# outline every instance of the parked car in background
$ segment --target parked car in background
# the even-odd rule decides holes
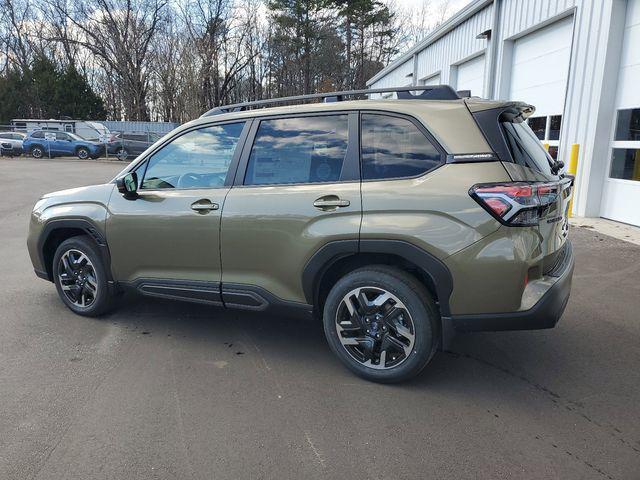
[[[119,133],[108,143],[108,152],[114,154],[118,159],[123,161],[129,159],[135,158],[143,152],[150,146],[162,137],[162,135],[152,132],[141,132],[137,133]]]
[[[39,119],[12,119],[11,124],[14,129],[21,130],[28,132],[41,130],[46,131],[71,133],[79,136],[84,139],[94,141],[110,138],[111,133],[105,125],[99,122],[68,119],[51,119],[47,120]]]
[[[54,132],[39,130],[33,132],[24,140],[23,145],[24,151],[30,153],[32,157],[36,158],[60,156],[76,156],[81,159],[98,158],[104,151],[104,145],[98,142],[89,141],[82,138],[75,134],[63,132]]]
[[[0,141],[3,145],[3,154],[8,154],[4,151],[10,151],[10,155],[19,155],[23,153],[23,142],[26,137],[26,133],[16,132],[0,132]],[[10,145],[9,149],[6,145]]]

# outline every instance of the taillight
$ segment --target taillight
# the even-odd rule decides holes
[[[502,223],[512,226],[528,226],[537,225],[541,217],[545,215],[549,206],[555,203],[561,188],[560,183],[539,183],[511,182],[510,183],[488,184],[476,184],[468,192],[481,206]]]

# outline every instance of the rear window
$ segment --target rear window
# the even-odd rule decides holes
[[[527,124],[523,122],[519,123],[503,122],[502,125],[506,142],[515,163],[532,169],[547,175],[554,175],[551,168],[552,160],[538,138]]]

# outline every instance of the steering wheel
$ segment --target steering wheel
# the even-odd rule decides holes
[[[183,174],[178,178],[177,187],[182,188],[186,188],[195,187],[199,186],[201,180],[199,175],[191,172],[188,172]]]

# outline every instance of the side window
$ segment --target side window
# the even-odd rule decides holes
[[[328,116],[311,116],[287,118],[261,121],[250,156],[244,181],[244,185],[258,185],[304,183],[334,182],[339,180],[347,149],[348,137],[348,115],[330,115]]]
[[[65,133],[56,133],[56,139],[59,140],[65,140],[63,141],[69,140],[70,142],[71,138]]]
[[[244,122],[211,126],[191,131],[178,137],[151,156],[140,189],[191,188],[206,188],[219,187],[224,185],[230,164],[234,154],[236,146],[244,126]]]
[[[442,160],[440,153],[424,134],[410,121],[406,119],[378,114],[363,114],[361,118],[361,150],[362,176],[363,180],[395,178],[416,176],[426,172],[440,165]]]
[[[42,131],[37,131],[31,134],[32,138],[40,138],[40,139],[44,138],[44,132]]]

